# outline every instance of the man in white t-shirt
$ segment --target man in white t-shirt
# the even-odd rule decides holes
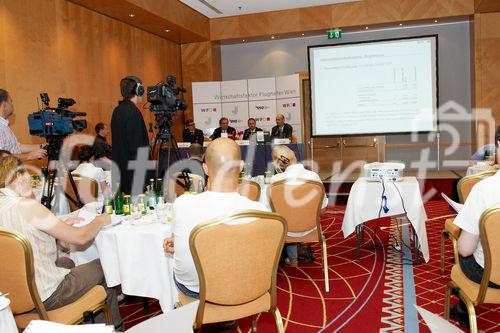
[[[216,217],[226,215],[239,210],[252,210],[269,211],[265,205],[248,199],[238,193],[238,176],[243,167],[239,146],[232,139],[220,138],[213,141],[207,148],[203,168],[208,177],[207,191],[200,194],[186,194],[178,197],[174,203],[173,213],[172,238],[165,239],[164,244],[165,252],[174,254],[174,279],[178,289],[189,297],[199,298],[199,280],[189,246],[189,239],[191,231],[199,224]],[[235,223],[244,223],[249,221],[239,221]]]
[[[273,147],[272,156],[273,163],[277,174],[273,175],[271,179],[271,183],[286,179],[300,179],[316,181],[322,183],[321,178],[315,172],[305,169],[303,164],[298,162],[294,152],[291,149],[284,145]],[[285,245],[286,258],[285,259],[285,264],[292,267],[296,267],[298,263],[297,245],[294,243]],[[322,209],[328,205],[328,199],[326,193],[322,203]],[[301,235],[294,235],[297,236],[303,236],[316,229],[313,229]]]
[[[482,180],[474,185],[463,207],[459,212],[453,223],[462,229],[458,241],[459,263],[464,274],[471,280],[479,284],[482,278],[484,267],[484,255],[482,246],[480,240],[479,225],[481,216],[484,211],[500,203],[500,197],[497,192],[500,187],[500,170],[494,175]],[[466,307],[464,303],[461,301],[453,307],[451,313],[452,319],[458,320],[463,327],[468,327],[468,317]],[[500,142],[500,133],[497,133],[496,142],[497,152]],[[490,287],[496,288],[500,287],[490,282]]]

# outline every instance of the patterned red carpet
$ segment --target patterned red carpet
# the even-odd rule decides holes
[[[313,245],[317,261],[310,264],[299,264],[298,268],[279,267],[278,275],[278,304],[286,331],[291,333],[328,332],[401,332],[405,330],[405,320],[403,270],[403,264],[408,264],[408,260],[403,258],[395,241],[402,245],[395,218],[370,222],[366,228],[365,243],[361,250],[361,261],[355,262],[355,237],[344,239],[340,228],[345,206],[335,206],[328,209],[322,216],[322,225],[328,237],[328,257],[330,280],[330,293],[325,292],[323,275],[320,263],[321,253],[318,245]],[[440,235],[445,219],[453,214],[444,201],[429,201],[426,206],[428,216],[427,229],[431,258],[430,262],[414,266],[413,270],[417,304],[435,313],[442,315],[444,298],[444,287],[448,280],[451,263],[447,263],[445,275],[439,272],[439,257]],[[134,298],[121,305],[120,309],[127,329],[151,316],[161,313],[157,301],[150,300],[149,314],[144,314],[142,300],[138,298]],[[479,329],[489,332],[500,331],[500,307],[487,306],[477,309]],[[276,332],[273,318],[270,314],[262,313],[258,321],[259,332]],[[237,332],[249,332],[250,319],[241,319]],[[421,321],[419,325],[415,320],[413,331],[429,332],[428,328]],[[448,253],[446,258],[451,258],[451,247],[447,244]],[[390,236],[390,229],[394,237]]]

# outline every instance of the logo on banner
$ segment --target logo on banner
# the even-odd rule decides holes
[[[262,111],[260,110],[266,110],[270,108],[269,106],[265,105],[257,105],[255,106],[256,110]]]
[[[271,121],[271,117],[257,117],[259,118],[255,118],[256,122],[260,123],[261,122],[269,122]]]
[[[205,107],[207,108],[202,108],[201,107],[200,112],[205,113],[213,112],[217,112],[217,108],[213,107]]]
[[[289,108],[296,107],[296,103],[294,102],[290,103],[283,103],[282,106],[284,108]]]
[[[244,122],[242,121],[244,120],[238,119],[229,119],[229,123],[232,124],[236,125]]]

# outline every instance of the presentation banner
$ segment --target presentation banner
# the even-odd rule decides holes
[[[202,129],[207,136],[211,135],[214,129],[218,127],[219,120],[223,115],[229,119],[229,125],[236,128],[237,132],[243,132],[247,127],[247,120],[251,117],[256,119],[257,126],[268,132],[276,124],[276,115],[280,113],[285,116],[285,122],[291,124],[294,129],[294,134],[297,138],[298,142],[302,142],[302,124],[299,74],[285,76],[244,80],[204,82],[196,82],[192,83],[193,108],[194,118],[197,128]]]
[[[229,121],[229,126],[234,127],[238,133],[238,131],[243,131],[247,128],[248,112],[248,102],[238,102],[222,103],[222,116],[227,117]]]

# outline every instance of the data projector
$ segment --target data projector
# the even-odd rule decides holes
[[[401,181],[403,178],[403,172],[406,164],[400,163],[385,163],[375,162],[373,163],[369,163],[364,165],[365,176],[368,181],[385,181],[390,182]]]

